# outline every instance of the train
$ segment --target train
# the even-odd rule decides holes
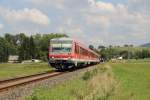
[[[100,62],[99,57],[100,59],[100,55],[87,47],[78,41],[74,39],[65,37],[61,38],[59,38],[51,39],[49,45],[49,62],[50,66],[51,66],[56,69],[59,70],[64,70],[68,69],[75,68],[83,66],[96,64]]]

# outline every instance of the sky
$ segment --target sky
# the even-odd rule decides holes
[[[101,45],[119,45],[130,44],[139,45],[145,43],[150,42],[150,0],[0,0],[0,36],[2,36],[6,33],[16,34],[19,33],[25,33],[28,35],[32,35],[38,33],[65,33],[72,38],[78,39],[80,41],[88,45],[92,44],[96,46]]]

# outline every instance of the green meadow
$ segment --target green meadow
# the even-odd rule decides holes
[[[125,62],[112,63],[112,62],[97,65],[96,64],[97,68],[91,71],[88,71],[81,75],[80,75],[73,79],[63,83],[55,86],[52,88],[46,87],[42,87],[35,89],[32,95],[26,98],[28,100],[149,100],[150,96],[150,59],[145,59],[147,60],[129,60]]]
[[[24,76],[29,75],[40,73],[47,71],[49,71],[53,69],[47,65],[49,64],[47,63],[34,63],[22,64],[18,63],[14,64],[8,63],[3,63],[1,64],[0,65],[0,80],[8,79],[11,78]]]
[[[112,66],[113,70],[113,71],[119,82],[119,88],[116,89],[117,92],[112,96],[112,98],[122,100],[149,100],[150,96],[150,60],[148,59],[146,60],[131,60],[127,62],[122,64],[123,63],[111,63],[110,65]]]

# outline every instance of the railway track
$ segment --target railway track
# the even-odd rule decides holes
[[[33,75],[21,77],[11,79],[5,80],[0,81],[0,91],[2,91],[8,89],[12,87],[18,86],[30,83],[42,80],[52,77],[60,75],[64,73],[65,72],[61,72],[51,71],[49,72],[47,72]]]
[[[32,83],[46,79],[56,76],[66,73],[71,72],[82,69],[84,69],[85,67],[80,67],[80,68],[67,71],[61,72],[53,71],[55,70],[51,71],[42,73],[28,76],[21,77],[10,79],[4,80],[0,80],[0,92],[4,90],[6,90],[13,87],[17,87],[18,86],[27,84]],[[86,68],[89,67],[91,67],[91,65],[87,66],[86,65]]]
[[[54,71],[42,73],[34,75],[22,77],[20,77],[12,79],[4,80],[0,80],[0,100],[25,100],[26,97],[32,94],[33,90],[38,87],[41,86],[46,86],[51,87],[58,84],[63,81],[68,80],[76,76],[77,75],[78,75],[82,72],[86,72],[87,70],[91,70],[96,68],[96,66],[90,65],[89,66],[77,68],[78,69],[73,69],[62,72],[58,72]],[[90,67],[91,67],[92,68],[87,68]],[[92,66],[94,67],[92,67],[90,66]]]

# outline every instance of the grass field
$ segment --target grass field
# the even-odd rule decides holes
[[[150,52],[150,48],[148,47],[118,47],[120,48],[117,47],[113,48],[119,51],[124,51],[124,50],[128,51],[128,50],[132,52],[136,51],[149,50]]]
[[[100,65],[99,64],[97,70],[90,71],[71,80],[63,83],[50,89],[48,87],[44,87],[36,89],[33,94],[29,97],[28,96],[27,100],[149,100],[150,96],[150,61],[148,60],[131,60],[124,63],[108,63]]]
[[[121,100],[149,100],[150,98],[150,60],[137,60],[139,61],[132,60],[132,61],[122,64],[121,63],[115,64],[117,63],[112,64],[111,62],[112,69],[113,67],[113,72],[114,72],[116,77],[118,78],[120,83],[120,87],[117,90],[116,94],[111,97],[116,99],[119,98]]]
[[[30,75],[43,72],[48,71],[53,69],[49,67],[48,64],[49,63],[37,63],[23,64],[17,63],[19,64],[2,63],[4,64],[0,64],[0,80],[11,78],[23,76]]]

